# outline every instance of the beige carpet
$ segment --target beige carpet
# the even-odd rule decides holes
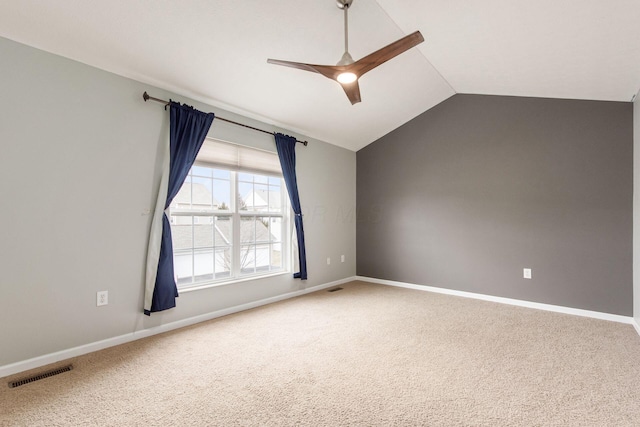
[[[6,382],[25,375],[4,378],[0,393],[0,426],[380,426],[640,426],[640,340],[633,326],[392,287],[354,282],[337,292],[318,292],[73,359],[74,371],[9,390]]]

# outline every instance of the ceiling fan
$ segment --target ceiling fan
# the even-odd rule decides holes
[[[328,78],[336,81],[340,84],[353,105],[361,101],[358,79],[367,72],[424,41],[423,37],[418,30],[354,62],[348,51],[348,10],[354,0],[336,0],[338,8],[344,9],[345,51],[339,62],[335,65],[318,65],[271,59],[266,60],[271,64],[285,66],[318,73]]]

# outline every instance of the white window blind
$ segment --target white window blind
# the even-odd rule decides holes
[[[239,171],[264,173],[278,176],[282,176],[282,171],[278,156],[276,153],[224,142],[208,138],[204,142],[198,154],[196,163],[207,164],[205,165],[216,166],[231,170]]]

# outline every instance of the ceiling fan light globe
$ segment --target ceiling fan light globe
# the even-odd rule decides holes
[[[346,84],[352,83],[357,80],[357,75],[351,72],[343,72],[337,76],[337,80],[339,83]]]

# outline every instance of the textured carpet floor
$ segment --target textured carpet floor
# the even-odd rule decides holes
[[[0,426],[24,426],[361,426],[640,426],[640,340],[632,326],[474,300],[353,281],[338,292],[318,292],[72,359],[75,370],[9,390],[6,382],[26,375],[4,378],[0,393]]]

